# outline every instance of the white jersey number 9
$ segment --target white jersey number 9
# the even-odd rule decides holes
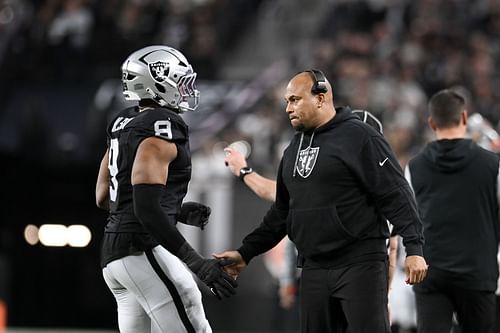
[[[109,158],[108,163],[108,167],[110,174],[110,183],[109,192],[111,201],[116,201],[117,194],[118,182],[116,177],[118,173],[118,168],[117,163],[118,159],[119,147],[118,139],[111,139],[110,146]]]

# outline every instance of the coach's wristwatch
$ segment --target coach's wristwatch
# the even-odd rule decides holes
[[[242,182],[244,179],[244,177],[253,172],[253,169],[250,167],[247,166],[240,169],[239,177]]]

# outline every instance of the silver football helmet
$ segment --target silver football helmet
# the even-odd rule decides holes
[[[177,110],[181,112],[190,111],[194,111],[198,105],[200,92],[195,87],[196,74],[183,54],[177,50],[168,46],[158,45],[143,48],[131,54],[125,61],[122,66],[122,73],[123,93],[126,100],[135,100],[152,99],[160,105],[169,107]]]

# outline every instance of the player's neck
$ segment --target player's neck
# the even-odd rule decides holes
[[[148,109],[155,108],[159,107],[159,105],[152,100],[148,99],[144,99],[144,100],[139,101],[139,111],[141,112]]]

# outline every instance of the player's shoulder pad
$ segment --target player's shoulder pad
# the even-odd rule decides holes
[[[120,124],[125,125],[128,119],[132,119],[136,116],[137,112],[137,107],[128,107],[116,113],[109,121],[106,128],[108,135],[112,132],[116,131],[116,127]]]
[[[188,127],[180,115],[173,111],[163,108],[155,108],[143,112],[140,117],[141,119],[140,123],[146,133],[151,136],[157,136],[170,141],[184,141],[188,139]]]

